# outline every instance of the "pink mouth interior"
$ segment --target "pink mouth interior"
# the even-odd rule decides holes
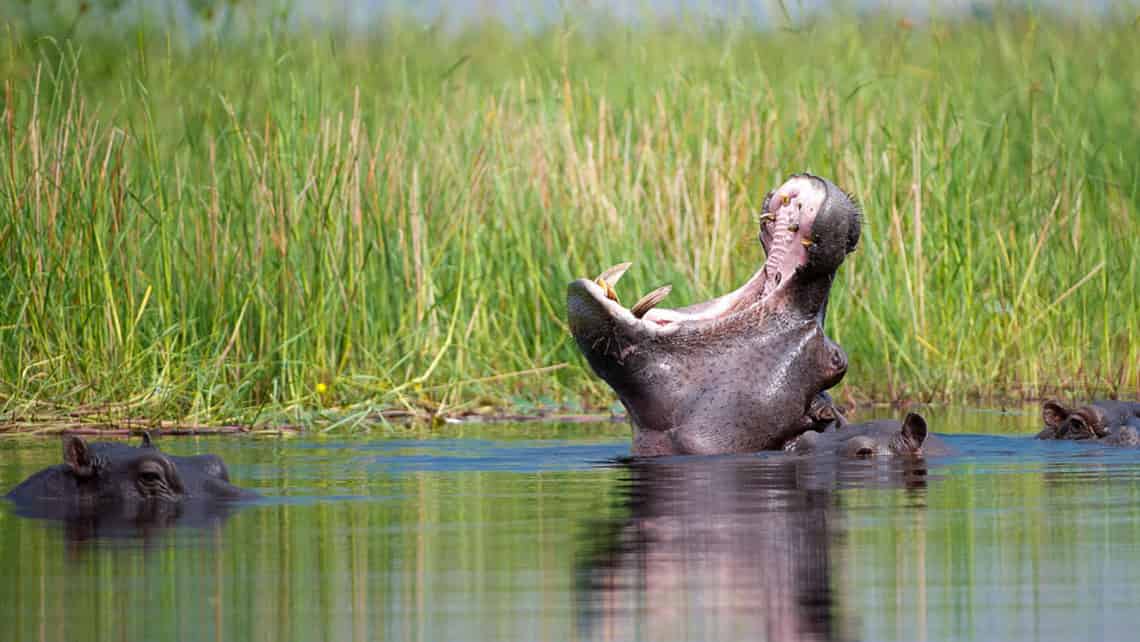
[[[769,202],[769,211],[761,213],[761,224],[770,228],[772,237],[765,263],[745,284],[732,292],[701,303],[677,309],[655,308],[646,313],[643,319],[662,326],[682,322],[689,323],[723,318],[764,301],[790,281],[798,267],[805,264],[808,257],[804,239],[811,239],[811,228],[823,199],[823,191],[812,178],[798,177],[788,181],[775,192]]]

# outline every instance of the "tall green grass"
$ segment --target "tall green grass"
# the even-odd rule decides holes
[[[850,354],[845,394],[881,399],[1020,399],[1045,395],[1140,394],[1140,73],[1133,22],[1018,14],[911,25],[888,18],[826,20],[769,32],[745,26],[576,28],[572,20],[540,33],[514,33],[490,23],[456,33],[393,27],[354,35],[267,30],[184,43],[174,34],[140,29],[129,37],[34,38],[16,21],[2,25],[0,155],[0,412],[9,419],[103,409],[124,416],[206,422],[293,421],[330,409],[355,420],[378,408],[413,407],[444,413],[494,406],[609,407],[613,399],[578,354],[563,319],[565,283],[627,259],[636,262],[618,291],[628,301],[666,281],[675,285],[668,306],[720,293],[745,279],[762,260],[752,210],[787,174],[806,169],[829,177],[858,196],[867,214],[862,243],[841,270],[829,309],[829,331]]]

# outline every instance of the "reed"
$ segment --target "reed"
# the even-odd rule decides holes
[[[753,213],[764,193],[793,171],[809,170],[832,178],[859,197],[867,215],[861,247],[841,270],[829,309],[829,330],[851,356],[843,396],[884,400],[1010,400],[1048,395],[1140,395],[1140,176],[1139,66],[1132,21],[1018,13],[911,24],[886,16],[818,21],[779,31],[721,25],[578,28],[571,20],[541,32],[514,33],[490,23],[453,33],[390,27],[350,34],[274,29],[204,36],[189,44],[168,32],[140,27],[129,38],[37,36],[13,19],[3,25],[0,206],[0,417],[19,419],[81,413],[205,423],[330,422],[336,427],[361,426],[378,409],[409,408],[442,414],[500,407],[610,408],[613,398],[580,358],[564,323],[564,285],[623,260],[635,261],[619,292],[631,300],[661,283],[673,283],[669,306],[721,293],[746,278],[762,260]]]

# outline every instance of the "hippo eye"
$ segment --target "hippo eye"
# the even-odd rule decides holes
[[[157,483],[161,480],[162,476],[158,473],[154,471],[143,471],[139,473],[139,478],[141,482],[148,483]]]
[[[137,478],[140,483],[144,485],[156,485],[164,483],[165,479],[165,475],[160,464],[156,462],[146,462],[139,466],[137,473]]]
[[[1083,439],[1092,436],[1092,432],[1084,421],[1074,418],[1071,423],[1071,426],[1069,432],[1074,433],[1077,439]]]
[[[871,457],[874,453],[873,449],[867,446],[863,446],[858,449],[855,453],[857,457],[864,458]]]

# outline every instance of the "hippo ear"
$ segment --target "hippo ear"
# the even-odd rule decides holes
[[[64,461],[70,468],[75,476],[81,478],[91,477],[94,473],[94,465],[87,444],[82,438],[75,435],[65,435],[63,445]]]
[[[901,431],[902,435],[917,449],[921,447],[925,440],[927,435],[927,424],[924,418],[920,415],[916,413],[908,413],[903,421]]]
[[[1045,424],[1050,427],[1057,428],[1071,413],[1066,407],[1056,400],[1047,400],[1042,407],[1042,416]]]
[[[141,436],[142,440],[140,446],[142,448],[154,448],[151,436],[149,431],[143,431]]]

